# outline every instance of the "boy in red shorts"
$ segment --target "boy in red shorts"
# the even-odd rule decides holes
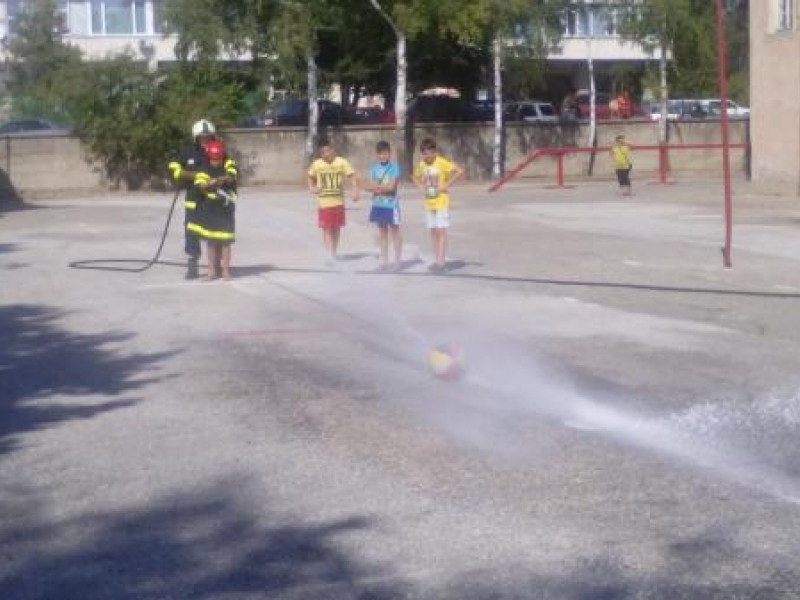
[[[318,144],[319,158],[313,161],[307,173],[307,182],[309,190],[318,197],[318,220],[319,226],[322,230],[325,249],[329,253],[331,263],[336,262],[341,229],[345,224],[344,198],[346,180],[350,181],[352,201],[358,201],[358,185],[354,170],[348,160],[337,155],[336,150],[328,139],[321,139]]]

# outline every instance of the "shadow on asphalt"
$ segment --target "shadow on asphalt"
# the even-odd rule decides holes
[[[346,548],[359,547],[358,535],[386,535],[382,523],[360,515],[311,522],[273,511],[260,496],[258,516],[244,509],[242,499],[248,497],[246,478],[233,475],[198,490],[155,499],[147,508],[83,515],[53,525],[36,512],[37,502],[28,501],[25,520],[6,532],[0,582],[4,600],[221,600],[225,599],[346,600],[564,600],[710,600],[786,598],[776,580],[778,567],[767,567],[762,585],[734,582],[726,585],[705,580],[738,557],[768,565],[769,556],[750,556],[736,545],[735,525],[724,531],[699,531],[687,536],[673,535],[658,550],[665,562],[659,570],[643,572],[630,567],[630,557],[611,550],[601,555],[577,552],[565,562],[554,563],[547,573],[534,573],[520,555],[517,564],[476,563],[447,568],[432,564],[421,572],[406,574],[401,565],[373,564]],[[544,538],[537,543],[539,553],[552,545],[563,551],[563,544]]]
[[[63,315],[60,311],[43,305],[18,305],[0,307],[0,390],[0,454],[12,451],[20,434],[74,419],[89,419],[96,415],[132,405],[136,400],[122,399],[105,402],[77,404],[56,396],[64,397],[94,395],[117,396],[151,383],[155,378],[143,374],[152,373],[154,365],[172,353],[124,356],[103,348],[109,344],[116,344],[131,338],[131,334],[115,332],[88,335],[73,333],[59,327],[58,322]]]

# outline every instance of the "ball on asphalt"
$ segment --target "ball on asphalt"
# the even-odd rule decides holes
[[[429,366],[434,375],[440,379],[449,380],[455,379],[461,374],[463,367],[463,352],[457,346],[451,345],[442,345],[431,349],[429,353]]]

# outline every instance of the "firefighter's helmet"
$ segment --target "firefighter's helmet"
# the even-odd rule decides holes
[[[205,119],[201,119],[193,124],[192,129],[192,134],[194,138],[203,135],[212,135],[216,133],[215,127],[209,120]]]

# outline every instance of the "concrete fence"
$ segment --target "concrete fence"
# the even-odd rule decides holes
[[[419,142],[427,136],[436,139],[441,152],[463,165],[470,181],[490,180],[492,172],[494,129],[492,124],[420,124],[404,133],[397,132],[390,126],[349,126],[321,132],[333,140],[342,155],[348,157],[359,172],[364,172],[374,156],[375,143],[383,138],[391,142],[407,172],[417,157]],[[104,192],[109,189],[99,165],[87,162],[82,146],[77,138],[36,136],[32,137],[0,137],[0,165],[20,197],[53,197]],[[301,185],[307,165],[305,128],[232,129],[222,132],[230,151],[238,160],[242,185]],[[589,126],[584,123],[562,124],[514,124],[506,126],[505,167],[510,171],[531,152],[539,148],[559,146],[589,146]],[[607,147],[617,133],[624,133],[629,144],[647,146],[658,144],[658,124],[648,121],[599,121],[597,128],[597,147]],[[721,151],[716,149],[674,151],[670,153],[670,166],[674,177],[721,174]],[[669,142],[675,144],[718,144],[721,140],[720,122],[716,121],[692,121],[670,123]],[[564,164],[566,180],[588,177],[610,177],[614,171],[607,152],[601,151],[596,154],[584,153],[567,156]],[[554,179],[555,164],[552,158],[531,163],[520,176],[550,182]],[[633,152],[636,172],[658,172],[658,152]],[[735,143],[747,142],[747,121],[732,121],[730,142]],[[746,150],[739,148],[731,150],[731,161],[734,171],[744,171],[746,167]]]

